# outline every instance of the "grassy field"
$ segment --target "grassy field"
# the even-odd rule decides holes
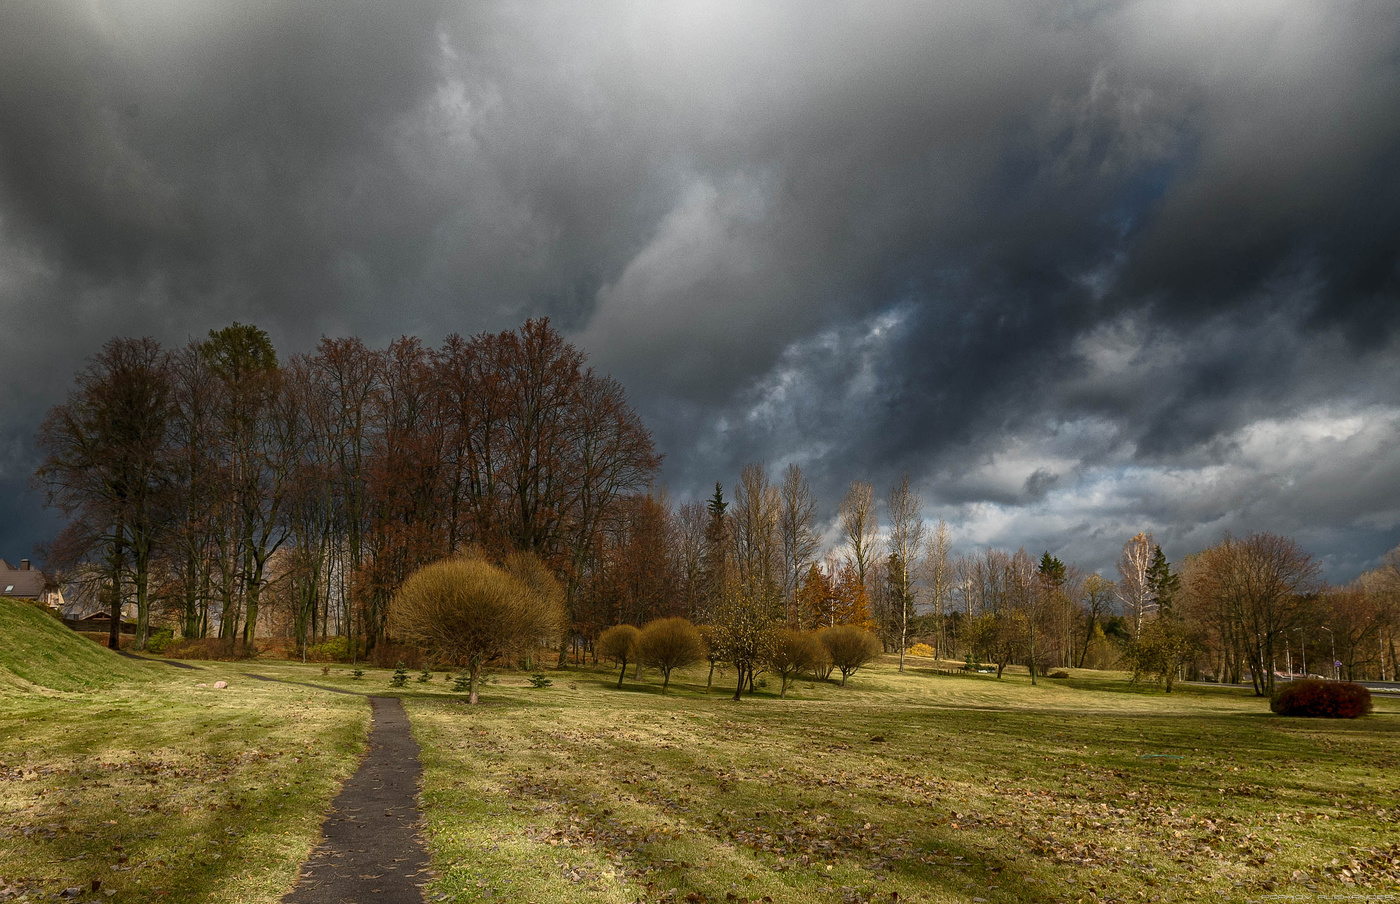
[[[848,688],[801,682],[786,701],[762,694],[738,704],[691,686],[663,698],[652,683],[616,689],[609,673],[557,673],[554,687],[535,690],[516,680],[488,689],[481,707],[411,691],[406,700],[425,753],[425,801],[440,895],[453,901],[572,901],[1140,901],[1261,900],[1267,895],[1400,891],[1400,705],[1380,700],[1375,717],[1353,722],[1285,720],[1268,713],[1267,703],[1234,690],[1183,688],[1169,696],[1094,676],[1030,685],[1024,674],[997,680],[898,673],[887,663],[855,677]]]
[[[1130,688],[1121,676],[1084,672],[1065,680],[937,676],[919,663],[901,676],[889,661],[855,675],[849,687],[801,681],[780,701],[772,687],[736,705],[720,682],[707,694],[702,671],[679,674],[666,697],[649,677],[615,688],[616,672],[601,668],[549,673],[554,685],[533,689],[522,675],[506,674],[484,688],[482,706],[469,707],[442,676],[392,691],[388,672],[278,663],[201,663],[200,673],[118,659],[92,646],[16,665],[13,646],[0,646],[0,895],[84,889],[76,900],[274,902],[291,884],[330,797],[362,748],[367,714],[363,700],[303,686],[253,681],[247,673],[403,697],[423,751],[425,815],[436,878],[428,900],[550,902],[1261,901],[1277,896],[1400,895],[1400,704],[1380,697],[1373,717],[1344,723],[1281,719],[1245,691],[1187,686],[1170,695]],[[39,646],[75,641],[56,634],[31,641]],[[233,684],[225,692],[196,686],[220,678]],[[25,621],[0,636],[44,630]]]
[[[72,634],[36,610],[0,600],[0,901],[54,899],[72,888],[65,900],[127,902],[273,902],[289,889],[318,834],[320,822],[336,787],[353,769],[364,745],[368,721],[366,701],[291,686],[249,681],[218,662],[199,672],[123,659]],[[221,678],[230,681],[229,689],[204,688]]]

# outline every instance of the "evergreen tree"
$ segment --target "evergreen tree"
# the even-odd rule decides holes
[[[727,511],[728,506],[723,497],[722,485],[717,481],[714,494],[707,504],[708,520],[705,527],[703,548],[701,553],[700,572],[699,616],[702,624],[709,621],[717,603],[733,579],[730,558],[731,543]]]
[[[1038,573],[1051,589],[1057,589],[1063,585],[1066,577],[1066,565],[1056,557],[1052,556],[1047,550],[1043,554],[1038,567]]]
[[[1160,546],[1155,546],[1153,556],[1147,571],[1147,580],[1150,596],[1155,602],[1159,617],[1173,617],[1173,603],[1180,586],[1180,575],[1174,573]]]

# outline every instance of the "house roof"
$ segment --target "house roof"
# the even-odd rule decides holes
[[[0,558],[0,596],[27,599],[38,599],[43,597],[47,581],[43,572],[33,568],[17,568]]]

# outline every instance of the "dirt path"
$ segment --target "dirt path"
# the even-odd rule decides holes
[[[412,736],[403,706],[396,697],[371,697],[372,723],[367,755],[356,773],[344,784],[323,826],[324,839],[303,867],[296,887],[282,902],[288,904],[424,904],[421,885],[429,879],[427,856],[418,834],[421,823],[416,803],[417,786],[421,770],[418,745]]]

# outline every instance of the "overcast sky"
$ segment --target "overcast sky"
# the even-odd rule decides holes
[[[622,3],[12,2],[0,4],[0,555],[15,563],[60,526],[29,487],[35,427],[104,340],[147,334],[174,346],[238,319],[266,328],[283,356],[312,348],[321,336],[358,335],[375,346],[409,333],[431,342],[547,316],[626,389],[666,455],[664,479],[677,499],[701,497],[751,461],[804,466],[829,517],[852,478],[886,489],[905,470],[921,488],[928,518],[946,517],[960,549],[1023,546],[1108,572],[1126,538],[1149,528],[1174,560],[1235,531],[1292,534],[1344,582],[1400,542],[1400,23],[1394,2],[1299,2]]]

